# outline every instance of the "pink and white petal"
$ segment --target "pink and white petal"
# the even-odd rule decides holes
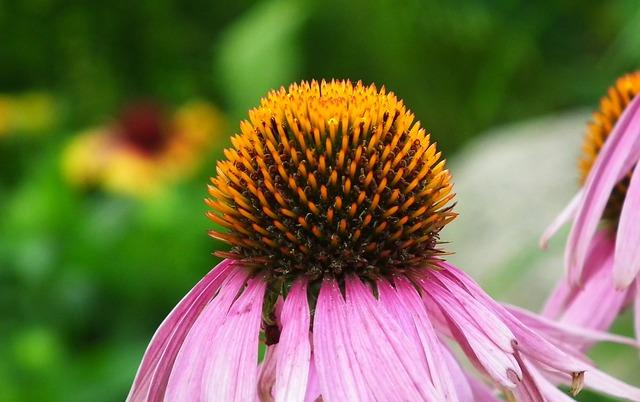
[[[631,156],[637,158],[638,147],[640,143],[640,114],[638,110],[640,106],[640,97],[636,97],[625,110],[598,155],[585,184],[585,192],[568,239],[565,256],[565,263],[568,270],[568,276],[571,283],[576,285],[580,283],[583,268],[591,240],[596,230],[612,190],[618,181],[629,171],[625,169]]]
[[[560,321],[593,330],[604,331],[608,330],[624,306],[627,296],[627,291],[623,290],[618,290],[611,286],[612,277],[612,273],[611,269],[613,262],[610,258],[600,271],[586,282],[584,286],[577,294],[570,305],[568,305],[563,315],[561,316]]]
[[[579,347],[584,344],[600,342],[610,342],[640,348],[640,344],[634,339],[605,332],[597,331],[588,329],[571,324],[552,320],[512,305],[505,305],[508,311],[527,326],[551,338],[556,342]]]
[[[609,230],[603,229],[596,232],[590,246],[588,257],[585,263],[583,274],[583,283],[587,283],[592,280],[593,276],[604,269],[606,264],[612,259],[615,245],[614,239]],[[558,284],[547,301],[543,310],[542,315],[554,319],[558,319],[564,312],[568,305],[573,304],[576,297],[580,292],[581,288],[573,286],[567,278],[563,278]],[[609,263],[608,269],[612,269]]]
[[[410,332],[415,335],[415,339],[418,339],[416,329],[412,317],[405,313],[404,306],[399,299],[396,289],[388,281],[380,279],[376,283],[380,304],[387,309],[388,313],[395,317],[396,317],[396,322],[402,327],[403,331]],[[426,366],[426,360],[424,362]]]
[[[241,290],[245,285],[248,274],[244,269],[237,269],[221,287],[214,299],[209,302],[200,314],[185,338],[177,355],[167,383],[164,399],[174,402],[198,400],[202,392],[203,372],[206,361],[215,353],[216,343],[216,337],[232,304]],[[158,392],[156,400],[161,401],[163,396]]]
[[[578,359],[568,354],[544,338],[538,333],[532,330],[522,323],[502,306],[490,297],[470,278],[462,271],[450,264],[446,263],[441,263],[444,270],[438,271],[433,271],[433,275],[440,275],[447,276],[455,280],[466,289],[472,296],[499,315],[515,335],[518,342],[518,349],[531,358],[563,372],[570,373],[578,373],[585,370],[585,364]]]
[[[448,367],[447,372],[453,379],[460,401],[464,402],[468,401],[481,402],[500,402],[501,398],[497,397],[495,391],[486,384],[464,371],[451,352],[446,347],[444,355]]]
[[[440,308],[443,314],[455,328],[451,328],[453,334],[461,345],[460,337],[464,338],[474,356],[467,356],[471,359],[476,358],[490,377],[497,382],[506,387],[515,387],[515,383],[509,373],[515,373],[517,378],[521,378],[521,370],[513,355],[499,348],[476,324],[460,304],[454,297],[439,286],[435,286],[428,280],[423,282],[424,290],[429,296]],[[463,348],[468,355],[468,349]]]
[[[496,396],[494,392],[490,389],[488,385],[472,376],[466,373],[467,380],[471,388],[473,393],[473,397],[472,401],[477,402],[502,402],[502,399]]]
[[[574,218],[580,205],[584,191],[583,189],[580,189],[561,212],[544,231],[539,241],[540,248],[545,249],[547,248],[549,240],[554,236],[561,227]]]
[[[153,378],[159,367],[161,360],[164,362],[162,370],[168,376],[173,362],[171,358],[175,356],[187,333],[206,304],[211,300],[222,283],[227,279],[228,275],[236,269],[235,265],[232,261],[224,260],[201,279],[176,306],[158,328],[145,352],[131,389],[127,398],[127,402],[133,402],[152,401],[148,398]]]
[[[258,382],[256,400],[261,402],[274,401],[274,387],[276,379],[276,368],[279,358],[279,344],[267,346],[264,358],[258,368]]]
[[[537,368],[533,366],[528,366],[529,372],[533,377],[536,382],[539,386],[542,393],[548,402],[575,402],[575,400],[571,397],[558,388],[555,384],[551,383]]]
[[[391,287],[386,281],[378,281],[378,291],[380,302],[393,316],[398,318],[398,323],[402,324],[402,329],[407,334],[409,339],[415,342],[414,347],[421,352],[420,360],[426,367],[434,387],[444,401],[459,401],[453,378],[447,374],[449,370],[446,364],[445,347],[439,339],[428,315],[423,301],[413,285],[406,278],[396,278],[396,288]]]
[[[314,360],[323,399],[330,401],[347,401],[351,400],[366,401],[373,399],[364,381],[353,352],[347,332],[346,306],[338,285],[334,279],[325,279],[321,285],[314,316],[313,333]]]
[[[640,281],[636,278],[635,285],[633,290],[634,304],[634,326],[636,339],[640,342]]]
[[[464,402],[465,401],[475,401],[473,389],[466,374],[449,349],[440,343],[440,351],[444,365],[444,369],[441,373],[440,377],[449,377],[456,396],[457,400]]]
[[[551,319],[558,319],[562,314],[566,308],[567,305],[571,303],[576,293],[576,288],[569,283],[567,278],[562,278],[556,285],[550,296],[546,301],[542,311],[542,315]]]
[[[304,402],[316,402],[320,401],[321,395],[320,387],[317,372],[315,365],[313,352],[312,352],[307,384],[307,387],[304,399]]]
[[[619,222],[616,239],[614,265],[614,282],[617,289],[625,289],[631,284],[638,274],[640,270],[640,187],[640,169],[636,166],[634,169],[622,209]],[[636,135],[640,136],[640,130]]]
[[[372,290],[357,277],[350,277],[345,280],[348,328],[352,346],[364,379],[370,388],[376,400],[395,401],[417,400],[442,401],[442,396],[437,394],[432,385],[424,380],[430,376],[424,365],[416,359],[420,352],[418,339],[412,339],[411,333],[406,333],[397,325],[385,306],[373,297]]]
[[[231,307],[217,336],[215,342],[218,347],[206,362],[203,372],[203,394],[201,399],[207,401],[219,401],[240,402],[254,400],[257,392],[257,367],[259,336],[262,313],[262,309],[266,284],[262,278],[252,278],[247,283],[247,287]]]
[[[285,300],[279,315],[282,327],[279,344],[280,353],[276,373],[275,399],[279,402],[288,402],[303,401],[306,393],[311,355],[310,334],[310,315],[307,297],[307,280],[299,280],[294,283]]]
[[[503,350],[510,353],[514,352],[513,345],[516,339],[512,332],[500,317],[499,317],[491,310],[474,298],[465,290],[448,277],[443,275],[437,277],[437,281],[442,284],[443,289],[449,292],[464,308],[479,328],[497,345]]]
[[[516,353],[515,356],[522,370],[522,379],[518,385],[513,391],[517,401],[524,402],[546,402],[546,401],[537,382],[530,372],[530,368],[523,359],[520,353]]]
[[[610,271],[614,251],[615,243],[614,234],[609,230],[605,228],[597,231],[591,243],[587,261],[586,259],[582,279],[583,283],[590,283],[595,275],[604,270]],[[574,304],[575,299],[582,289],[578,287],[573,286],[569,283],[568,278],[564,278],[558,284],[546,304],[542,314],[547,317],[557,319],[561,316],[569,305]],[[609,284],[612,280],[605,281]]]

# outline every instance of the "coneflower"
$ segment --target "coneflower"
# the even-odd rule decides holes
[[[581,189],[543,235],[540,243],[545,246],[549,238],[566,222],[573,221],[565,252],[565,262],[568,276],[556,288],[546,305],[545,312],[547,316],[594,329],[607,329],[623,309],[635,298],[636,332],[640,336],[640,313],[637,275],[640,269],[640,169],[635,167],[640,159],[640,97],[635,96],[640,92],[640,71],[620,77],[600,103],[600,109],[594,113],[583,144],[583,154],[579,163]]]
[[[574,331],[520,310],[499,306],[460,270],[445,262],[438,232],[455,217],[450,173],[430,137],[394,93],[345,81],[313,82],[270,92],[249,115],[218,168],[209,190],[210,218],[220,227],[210,234],[232,245],[229,251],[215,253],[226,259],[203,278],[183,299],[160,326],[146,351],[127,401],[498,401],[496,389],[513,401],[572,400],[551,383],[566,383],[575,394],[582,387],[586,371],[586,385],[640,401],[640,390],[618,382],[593,368],[571,344],[606,336]],[[460,367],[445,340],[453,339],[486,381],[479,381]],[[258,363],[260,341],[268,346],[263,361]]]

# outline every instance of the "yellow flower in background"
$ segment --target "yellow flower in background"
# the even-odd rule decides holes
[[[224,129],[224,120],[220,112],[212,105],[203,101],[193,101],[170,113],[154,103],[144,102],[131,105],[124,110],[116,121],[105,126],[85,131],[73,139],[63,154],[63,168],[66,178],[74,185],[81,187],[100,187],[106,191],[134,196],[143,198],[157,193],[166,185],[192,174],[198,166],[206,152],[213,145],[213,141]]]
[[[53,97],[45,93],[39,92],[29,92],[17,95],[0,94],[0,137],[6,137],[15,133],[38,134],[45,132],[50,129],[55,125],[57,118],[55,103]]]

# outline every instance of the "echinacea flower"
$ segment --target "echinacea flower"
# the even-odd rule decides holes
[[[191,174],[199,165],[206,150],[210,148],[217,134],[224,130],[223,120],[219,112],[211,105],[202,101],[194,101],[183,106],[173,112],[169,112],[153,102],[144,101],[127,106],[117,120],[103,127],[90,130],[74,138],[63,155],[63,165],[65,176],[74,185],[85,188],[98,187],[110,192],[141,197],[147,197],[155,194],[168,184]]]
[[[640,270],[640,170],[636,166],[640,158],[640,97],[635,96],[640,92],[640,71],[620,77],[600,103],[600,109],[594,113],[583,146],[583,154],[579,164],[581,188],[570,203],[545,232],[541,240],[542,246],[566,222],[573,221],[565,251],[567,278],[558,285],[548,301],[544,311],[547,316],[589,328],[603,330],[608,329],[618,315],[635,298],[636,332],[640,337],[640,302],[637,277]]]
[[[498,401],[496,389],[512,401],[572,401],[553,384],[565,384],[576,394],[584,384],[623,397],[640,401],[640,391],[598,372],[573,345],[583,341],[615,338],[556,324],[527,312],[495,303],[467,274],[445,261],[438,232],[453,219],[451,178],[439,151],[411,112],[389,91],[346,81],[310,82],[271,92],[241,125],[241,133],[233,137],[209,189],[209,216],[219,227],[210,234],[232,245],[230,251],[216,253],[226,259],[206,275],[173,310],[158,329],[145,354],[127,401]],[[460,366],[447,340],[455,342],[480,374],[482,381]],[[260,340],[267,346],[264,360],[258,364]]]

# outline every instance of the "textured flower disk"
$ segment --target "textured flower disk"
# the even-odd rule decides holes
[[[579,161],[580,179],[580,184],[584,185],[598,155],[617,122],[628,105],[640,91],[640,72],[635,72],[620,77],[613,86],[609,88],[607,95],[600,100],[600,109],[593,113],[592,121],[589,125],[585,139],[582,147],[583,153]],[[603,217],[615,222],[618,220],[630,181],[630,174],[618,183],[611,195]]]
[[[375,278],[434,261],[443,253],[438,247],[438,232],[455,217],[450,204],[453,197],[449,173],[435,145],[415,117],[392,92],[346,81],[317,82],[295,84],[269,93],[241,124],[241,133],[232,138],[232,148],[225,150],[225,160],[219,162],[209,192],[212,198],[205,201],[213,210],[207,216],[226,230],[211,232],[211,236],[231,244],[231,251],[216,253],[224,257],[240,260],[251,266],[262,267],[271,278],[294,278],[301,275],[311,278],[355,272],[362,277]]]

